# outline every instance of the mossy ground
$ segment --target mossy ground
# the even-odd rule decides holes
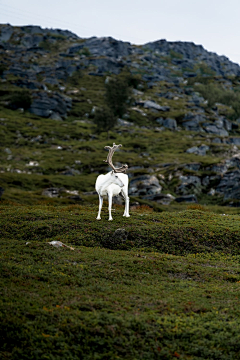
[[[2,343],[0,355],[4,359],[203,359],[236,359],[240,356],[239,337],[239,303],[240,299],[239,246],[239,215],[220,215],[209,211],[191,210],[169,213],[156,213],[146,208],[136,208],[129,219],[122,218],[122,208],[115,208],[113,222],[108,221],[106,207],[101,221],[96,221],[97,206],[15,206],[1,204],[0,208],[1,268],[0,328]],[[123,228],[129,233],[126,242],[113,246],[112,235],[117,228]],[[57,240],[74,247],[74,250],[53,247],[47,242]]]
[[[35,204],[47,199],[42,197],[42,191],[48,187],[63,187],[69,190],[78,190],[84,200],[84,192],[93,191],[95,182],[99,173],[105,173],[109,171],[103,161],[107,157],[103,147],[113,142],[124,144],[121,152],[115,154],[114,161],[129,164],[129,171],[132,175],[149,174],[148,169],[152,167],[153,175],[163,175],[167,178],[163,184],[163,193],[170,193],[176,197],[176,188],[179,183],[179,178],[173,175],[180,167],[184,173],[183,165],[187,163],[200,162],[202,170],[194,173],[199,176],[208,175],[208,171],[204,169],[211,164],[218,163],[222,160],[223,153],[231,150],[231,144],[211,145],[211,152],[201,158],[197,155],[185,153],[187,149],[192,146],[204,142],[208,144],[210,140],[208,135],[203,139],[198,133],[165,131],[159,133],[154,131],[154,127],[147,129],[134,126],[129,129],[119,127],[110,132],[110,140],[106,139],[106,132],[96,136],[94,126],[89,120],[85,121],[71,116],[65,121],[56,121],[49,119],[43,119],[28,113],[23,114],[1,107],[0,132],[1,137],[0,150],[0,186],[5,189],[3,200],[14,201],[20,204]],[[198,198],[201,204],[223,204],[222,198],[218,196],[209,196],[205,193],[199,193]],[[65,199],[55,199],[56,203],[73,203],[65,195]],[[72,176],[63,175],[70,168],[76,170],[76,175]],[[142,166],[141,170],[130,170],[135,166]],[[167,180],[170,173],[173,174],[172,180]],[[161,208],[155,203],[150,206]],[[161,165],[168,163],[167,168]],[[30,165],[33,161],[35,165]]]
[[[239,313],[240,290],[239,253],[239,208],[220,206],[226,204],[220,195],[209,196],[207,188],[197,194],[200,205],[179,204],[174,202],[167,206],[139,198],[131,198],[131,202],[138,201],[142,206],[130,209],[131,219],[122,218],[123,207],[114,206],[112,222],[108,222],[108,211],[104,202],[101,222],[96,221],[98,206],[97,196],[83,194],[94,190],[94,184],[98,174],[107,172],[103,147],[114,142],[123,144],[122,152],[114,154],[114,161],[129,164],[129,175],[154,174],[161,180],[162,193],[176,195],[176,188],[179,184],[179,173],[201,176],[217,174],[208,170],[208,166],[231,157],[232,145],[212,143],[214,135],[193,132],[158,130],[157,117],[174,118],[180,127],[185,115],[190,111],[188,93],[199,91],[210,101],[224,101],[218,108],[218,114],[237,119],[240,105],[232,101],[239,95],[221,90],[209,92],[207,86],[195,85],[196,81],[206,85],[219,80],[203,65],[199,65],[199,75],[177,89],[163,81],[150,88],[140,80],[142,94],[135,96],[135,100],[155,100],[159,105],[171,107],[168,112],[156,112],[143,108],[131,108],[130,102],[126,117],[133,125],[125,128],[119,126],[112,130],[107,141],[107,133],[97,134],[93,122],[93,107],[102,107],[104,100],[106,75],[101,77],[88,75],[96,69],[91,65],[74,73],[67,81],[59,80],[60,86],[47,84],[49,91],[59,91],[72,98],[72,108],[65,121],[56,121],[9,109],[12,99],[23,90],[16,86],[17,76],[9,75],[0,81],[0,184],[5,190],[0,203],[1,272],[0,285],[0,358],[14,360],[29,359],[137,359],[207,359],[224,360],[240,358]],[[54,65],[59,59],[59,53],[65,52],[69,46],[66,38],[59,36],[39,44],[47,51],[45,55],[35,54],[34,62],[39,65]],[[48,198],[41,193],[48,187],[63,187],[68,190],[78,190],[82,200],[79,206],[63,192],[59,198]],[[204,157],[186,153],[186,149],[203,143],[211,147]],[[113,235],[117,228],[123,228],[129,233],[126,241],[115,242]],[[173,58],[181,58],[181,55],[172,51],[169,56],[159,58],[159,63],[171,67]],[[48,243],[53,240],[61,241],[75,249],[55,248]],[[201,163],[201,170],[193,172],[184,168],[184,164]],[[137,77],[152,69],[147,61],[144,68],[132,71]],[[173,90],[179,90],[173,100],[159,96]],[[75,57],[92,56],[85,47]],[[211,121],[215,119],[209,106],[203,109]],[[233,81],[234,91],[239,91],[239,78]],[[236,126],[231,136],[239,136],[240,131]],[[10,62],[0,69],[1,74],[9,66]],[[131,60],[139,62],[138,56],[133,55]],[[38,74],[38,81],[42,82],[44,77]],[[73,175],[64,175],[69,168]],[[175,76],[183,76],[177,70]],[[138,165],[141,169],[130,170]]]

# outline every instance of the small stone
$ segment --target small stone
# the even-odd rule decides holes
[[[12,155],[12,151],[8,148],[5,148],[4,151],[5,152],[10,155],[11,153]]]
[[[194,203],[198,203],[196,196],[197,195],[191,194],[193,195],[186,195],[179,197],[178,197],[174,200],[177,202],[183,202]]]

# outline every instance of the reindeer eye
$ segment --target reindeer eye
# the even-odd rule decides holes
[[[118,176],[115,176],[115,178],[118,178]]]

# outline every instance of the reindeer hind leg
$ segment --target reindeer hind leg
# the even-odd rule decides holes
[[[109,221],[113,220],[111,213],[112,205],[112,194],[110,191],[108,194],[108,199],[109,205],[108,203],[109,216],[109,220],[108,218]]]
[[[103,203],[103,198],[99,193],[99,208],[98,215],[96,219],[99,220],[102,218],[100,216]]]
[[[123,216],[126,217],[130,217],[129,212],[129,201],[128,192],[123,190],[121,192],[124,198],[125,202],[125,208]]]

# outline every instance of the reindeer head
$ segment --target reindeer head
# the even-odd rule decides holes
[[[112,184],[118,185],[118,186],[122,188],[124,185],[124,184],[118,175],[112,171],[111,174],[111,178]]]
[[[113,170],[112,174],[113,173],[126,173],[127,168],[128,170],[128,165],[126,164],[123,165],[119,168],[115,168],[113,164],[112,163],[112,157],[114,153],[116,150],[117,149],[122,146],[121,144],[117,145],[114,143],[113,142],[113,147],[107,146],[103,147],[108,150],[109,150],[108,157],[107,155],[107,160],[102,160],[105,162],[109,164],[109,165]]]

